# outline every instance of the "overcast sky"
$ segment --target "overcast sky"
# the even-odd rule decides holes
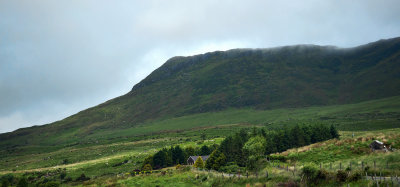
[[[126,93],[137,83],[172,56],[184,56],[218,50],[225,50],[233,48],[264,48],[285,45],[306,44],[335,45],[341,47],[351,47],[381,39],[400,36],[400,1],[396,0],[309,0],[305,1],[269,0],[192,0],[175,1],[171,0],[116,1],[58,0],[0,0],[0,133],[14,130],[18,128],[49,123],[61,119],[85,109]]]

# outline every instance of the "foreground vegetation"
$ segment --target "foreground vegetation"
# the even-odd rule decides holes
[[[0,174],[3,182],[6,178],[9,184],[17,185],[22,178],[26,179],[27,183],[32,184],[90,185],[151,186],[157,185],[166,186],[173,184],[184,186],[209,186],[213,184],[221,186],[242,186],[248,184],[258,184],[277,185],[281,183],[288,183],[299,184],[305,181],[302,177],[302,168],[306,166],[314,168],[311,173],[318,173],[321,166],[328,176],[326,185],[337,186],[336,176],[339,169],[348,172],[348,178],[339,184],[350,184],[364,186],[371,181],[360,180],[350,181],[352,173],[364,173],[367,166],[369,166],[368,174],[400,175],[400,157],[398,151],[386,153],[369,151],[368,145],[375,139],[383,141],[399,151],[400,146],[398,115],[400,111],[400,97],[393,97],[384,99],[353,104],[321,107],[312,107],[299,109],[255,110],[251,109],[229,110],[216,113],[207,113],[150,122],[135,129],[127,128],[124,132],[116,130],[116,134],[103,133],[104,137],[96,137],[99,135],[88,135],[88,139],[83,139],[77,143],[54,145],[49,144],[54,137],[49,137],[49,143],[39,146],[18,146],[0,150]],[[226,142],[236,134],[245,131],[252,134],[254,128],[259,136],[263,136],[261,129],[265,129],[266,137],[272,137],[272,131],[296,128],[314,124],[332,125],[340,130],[340,139],[329,140],[309,145],[301,144],[275,150],[283,152],[269,156],[270,162],[256,163],[259,168],[255,169],[246,169],[246,165],[234,164],[230,161],[211,173],[203,171],[169,168],[161,169],[169,172],[163,173],[155,168],[149,173],[134,174],[135,170],[143,171],[144,162],[147,157],[155,154],[160,150],[178,146],[183,150],[193,148],[195,155],[202,154],[202,147],[207,147],[210,153],[214,150],[215,145],[234,144]],[[249,179],[243,179],[243,175],[239,181],[237,175],[238,170],[242,173],[249,171]],[[275,166],[279,163],[280,167],[285,166],[292,170],[296,166],[296,175]],[[237,174],[228,178],[221,178],[222,172]],[[346,171],[351,162],[352,166],[351,171]],[[267,171],[270,177],[264,177]],[[362,161],[365,169],[361,169]],[[255,178],[258,172],[259,178]],[[272,147],[268,145],[265,149]],[[295,147],[286,151],[285,149]]]
[[[342,131],[340,140],[334,139],[317,143],[307,146],[290,149],[279,154],[274,154],[269,157],[269,161],[263,160],[257,163],[260,167],[256,170],[247,170],[243,167],[225,167],[218,171],[198,170],[191,167],[182,166],[166,168],[159,170],[151,170],[145,173],[135,173],[136,169],[141,169],[143,160],[147,155],[156,153],[157,149],[143,153],[132,151],[127,154],[121,154],[116,157],[110,157],[79,164],[68,164],[55,168],[40,168],[34,171],[24,170],[12,172],[3,172],[0,177],[3,182],[7,180],[9,184],[16,185],[25,179],[28,184],[45,185],[94,185],[105,186],[109,185],[126,186],[194,186],[243,186],[247,184],[255,185],[260,184],[275,185],[307,183],[312,186],[311,181],[319,181],[313,185],[334,186],[349,184],[362,186],[371,184],[375,181],[361,180],[367,171],[370,176],[374,174],[388,176],[400,175],[400,156],[398,151],[390,152],[371,152],[368,147],[369,143],[376,139],[382,140],[396,149],[400,149],[400,129],[388,129],[372,131],[355,131],[353,136],[353,132]],[[176,144],[183,148],[194,147],[198,150],[205,146],[210,147],[215,144],[221,144],[221,139],[209,139],[204,140],[200,139],[194,142],[181,142]],[[340,171],[346,172],[341,179],[337,178]],[[361,166],[361,160],[365,164],[363,170]],[[303,178],[306,172],[309,179]],[[297,167],[293,175],[293,166]],[[343,167],[339,170],[339,162]],[[228,173],[236,174],[228,177]],[[290,171],[285,171],[287,165]],[[349,170],[349,163],[353,164]],[[248,171],[249,178],[245,177]],[[372,164],[376,161],[376,167]],[[221,172],[225,173],[223,178]],[[241,176],[239,180],[238,172]],[[321,165],[323,170],[319,169]]]

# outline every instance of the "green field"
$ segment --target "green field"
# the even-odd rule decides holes
[[[208,186],[212,184],[228,184],[242,186],[248,183],[266,183],[274,185],[284,181],[298,181],[300,178],[277,174],[281,171],[266,164],[264,171],[270,171],[271,176],[276,175],[273,179],[253,179],[243,180],[218,178],[218,173],[210,174],[202,174],[197,171],[176,171],[172,169],[174,174],[164,175],[157,174],[129,177],[125,174],[141,167],[144,158],[162,148],[174,145],[198,147],[205,145],[219,144],[223,138],[236,132],[243,128],[249,129],[253,127],[269,129],[275,129],[285,126],[291,126],[297,124],[333,124],[337,126],[342,136],[340,140],[330,140],[304,147],[290,150],[280,154],[287,159],[283,164],[296,165],[314,165],[318,168],[320,163],[325,169],[333,165],[332,171],[338,168],[339,162],[346,168],[351,161],[353,167],[360,168],[361,160],[370,167],[374,160],[380,168],[384,167],[383,172],[400,175],[400,156],[398,152],[386,153],[371,153],[367,146],[374,138],[391,143],[395,148],[400,149],[400,96],[388,98],[353,104],[318,107],[298,108],[267,110],[241,109],[233,109],[220,112],[198,114],[164,120],[154,121],[122,130],[117,130],[112,133],[108,131],[89,135],[77,143],[70,142],[52,146],[50,141],[58,137],[49,137],[48,145],[40,146],[34,146],[30,145],[0,150],[0,175],[31,176],[38,178],[41,174],[51,172],[47,179],[62,182],[59,178],[60,173],[65,170],[67,178],[71,177],[72,181],[63,184],[97,184],[104,183],[126,186],[137,185],[152,186],[157,183],[164,184],[176,184],[182,186]],[[74,182],[83,172],[91,180],[84,182]],[[201,140],[200,134],[206,134],[206,141]],[[198,179],[198,175],[207,176],[206,179]],[[389,167],[385,168],[388,161],[390,163]],[[351,137],[354,132],[355,137]]]

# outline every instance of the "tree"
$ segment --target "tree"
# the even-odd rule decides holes
[[[334,138],[339,138],[340,135],[339,134],[337,130],[334,125],[331,125],[330,128],[330,133],[333,139]]]
[[[266,143],[266,140],[261,136],[257,136],[249,139],[245,144],[243,148],[250,156],[248,157],[253,157],[257,159],[258,158],[264,155]]]
[[[187,147],[185,149],[185,158],[188,158],[190,156],[194,156],[195,154],[195,149],[191,146]]]
[[[251,169],[255,169],[256,163],[259,158],[264,155],[265,151],[266,141],[264,137],[260,136],[256,136],[249,139],[245,144],[243,148],[245,152],[249,155],[248,158],[248,168]]]
[[[167,162],[168,157],[167,152],[167,150],[165,149],[161,149],[163,150],[158,151],[153,157],[154,168],[161,168],[166,167],[168,163]]]
[[[290,132],[290,136],[292,139],[292,143],[291,143],[293,147],[300,147],[306,145],[305,135],[303,129],[298,126],[300,125],[296,125],[296,126],[292,128]]]
[[[210,169],[219,170],[221,167],[226,165],[227,161],[227,159],[224,153],[220,152],[217,148],[217,150],[213,151],[207,160],[206,163],[205,167],[208,169]]]
[[[222,167],[226,165],[227,161],[227,160],[226,156],[222,153],[221,153],[216,160],[213,165],[213,169],[216,170],[218,170]]]
[[[204,168],[205,166],[203,160],[201,156],[199,156],[196,160],[193,166],[196,168]]]
[[[204,141],[206,138],[206,134],[203,132],[201,135],[201,139]]]
[[[174,164],[184,164],[185,162],[185,156],[184,152],[180,147],[179,145],[172,148],[171,147],[172,151],[172,160]]]
[[[203,145],[200,150],[200,155],[209,155],[210,154],[210,150],[208,146],[204,145]]]

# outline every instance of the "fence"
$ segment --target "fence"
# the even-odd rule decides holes
[[[385,164],[379,163],[379,164],[375,161],[365,162],[367,161],[361,161],[357,162],[349,162],[346,164],[342,162],[332,163],[322,163],[316,164],[320,169],[324,169],[330,171],[336,172],[339,170],[345,170],[350,172],[353,170],[357,170],[363,172],[363,180],[371,180],[376,181],[377,186],[384,184],[389,185],[389,184],[396,185],[400,185],[400,179],[398,175],[398,171],[391,167],[389,162],[383,163]],[[300,169],[305,166],[302,164],[300,165],[284,163],[277,161],[268,161],[271,166],[285,171],[290,172],[294,175],[300,175]]]

